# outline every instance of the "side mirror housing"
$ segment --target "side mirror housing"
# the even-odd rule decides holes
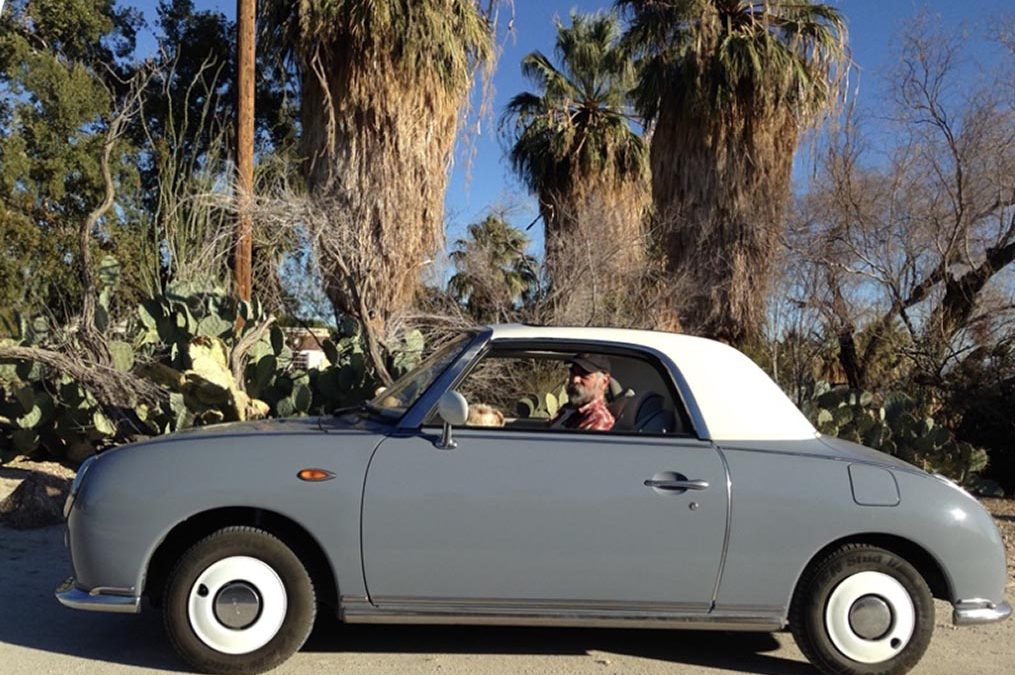
[[[444,422],[453,426],[459,426],[465,424],[468,419],[469,406],[463,395],[455,391],[447,391],[441,398],[438,403],[438,413]]]
[[[438,413],[444,423],[442,436],[436,446],[443,449],[453,449],[457,447],[457,443],[452,439],[452,427],[465,424],[468,419],[469,406],[464,396],[455,391],[447,391],[438,402]]]

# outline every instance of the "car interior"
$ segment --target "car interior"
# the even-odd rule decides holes
[[[456,387],[470,404],[470,419],[466,426],[479,427],[502,427],[506,429],[575,432],[554,427],[552,423],[560,408],[567,404],[567,385],[570,366],[568,361],[576,355],[574,351],[518,350],[493,350],[474,367]],[[687,435],[690,430],[685,413],[674,398],[672,386],[660,370],[661,366],[646,358],[631,355],[610,353],[611,373],[610,387],[606,397],[608,406],[616,421],[610,433]],[[576,433],[604,433],[578,431]]]

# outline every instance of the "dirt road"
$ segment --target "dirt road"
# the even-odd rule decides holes
[[[617,630],[351,626],[322,621],[303,650],[275,672],[282,674],[341,673],[349,675],[412,674],[530,674],[550,675],[634,673],[758,673],[780,675],[814,673],[788,635]],[[150,609],[136,617],[78,612],[61,607],[53,598],[52,589],[71,572],[63,546],[61,527],[21,532],[0,527],[0,672],[5,675],[166,673],[187,671],[163,638],[159,616]],[[1015,620],[992,626],[956,629],[950,625],[950,606],[939,601],[937,627],[930,649],[914,673],[926,675],[951,675],[955,673],[1015,675]],[[1009,585],[1009,602],[1015,601],[1015,587]]]

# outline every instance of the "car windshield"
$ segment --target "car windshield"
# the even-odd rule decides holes
[[[473,336],[468,333],[455,339],[438,350],[417,367],[400,378],[389,387],[383,390],[367,404],[369,408],[387,417],[401,417],[430,386],[437,377],[457,358]]]

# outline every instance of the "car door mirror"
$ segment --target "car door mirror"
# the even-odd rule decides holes
[[[438,403],[438,414],[445,423],[455,426],[459,426],[465,424],[468,419],[469,406],[464,396],[460,392],[448,390],[441,398]]]
[[[446,449],[453,449],[457,445],[452,437],[452,427],[465,424],[468,420],[469,406],[464,396],[458,392],[449,389],[441,398],[438,403],[438,414],[443,422],[443,432],[442,437],[437,446]]]

